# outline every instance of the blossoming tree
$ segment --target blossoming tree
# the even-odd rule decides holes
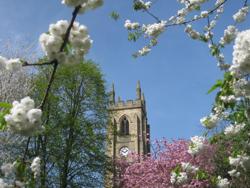
[[[165,164],[166,162],[170,163],[173,159],[166,156],[163,161],[160,154],[155,155],[158,157],[148,157],[141,163],[135,162],[129,165],[126,169],[122,171],[122,183],[127,187],[140,187],[140,183],[144,183],[144,187],[207,187],[246,187],[250,186],[249,173],[250,156],[249,147],[250,140],[249,135],[250,120],[249,91],[250,85],[249,81],[250,65],[250,30],[241,31],[237,26],[246,20],[249,10],[248,0],[237,1],[241,5],[240,9],[231,12],[231,24],[225,27],[224,34],[220,38],[216,32],[217,23],[221,20],[228,4],[234,5],[236,1],[224,0],[176,0],[183,7],[175,12],[176,14],[168,18],[161,19],[151,9],[157,3],[162,3],[159,1],[133,0],[133,10],[145,13],[156,21],[152,23],[140,23],[129,20],[125,20],[124,27],[129,31],[128,38],[131,41],[136,41],[141,38],[148,41],[147,45],[133,54],[134,57],[145,56],[157,45],[160,35],[169,29],[176,26],[184,26],[184,32],[192,39],[206,43],[210,49],[210,54],[216,58],[219,69],[224,72],[224,78],[217,81],[215,85],[207,92],[210,93],[219,88],[210,115],[203,117],[200,121],[206,130],[203,137],[195,136],[191,138],[187,148],[183,149],[193,159],[202,154],[207,145],[216,148],[215,153],[210,158],[213,162],[214,170],[209,172],[205,170],[206,175],[202,176],[202,181],[204,180],[205,184],[200,183],[200,175],[196,171],[192,177],[185,170],[185,166],[182,162],[187,162],[185,158],[181,159],[170,167]],[[233,42],[234,40],[232,63],[226,62],[223,53],[225,47]],[[205,20],[199,23],[205,23],[204,27],[197,29],[196,22]],[[156,165],[161,165],[167,167],[164,170],[170,168],[168,172],[163,171]],[[173,151],[164,149],[163,152],[170,156]],[[196,164],[198,169],[207,162]],[[222,130],[212,135],[214,129]],[[147,175],[155,177],[147,181]],[[161,180],[156,178],[161,176]]]
[[[21,160],[17,160],[13,163],[6,163],[1,166],[1,171],[5,177],[0,178],[0,187],[36,187],[39,185],[36,179],[40,176],[41,160],[39,156],[34,157],[33,161],[30,161],[27,157],[30,141],[32,137],[39,137],[46,130],[42,121],[42,114],[50,92],[57,70],[59,66],[64,66],[64,64],[72,64],[81,62],[90,49],[92,41],[88,33],[87,27],[75,21],[77,16],[89,10],[95,9],[102,5],[102,0],[61,0],[62,4],[74,9],[72,15],[71,21],[61,20],[49,26],[49,31],[40,35],[39,39],[42,49],[47,57],[37,63],[31,63],[18,58],[8,58],[0,56],[0,67],[1,71],[10,72],[14,73],[25,67],[32,66],[52,66],[52,71],[46,88],[44,92],[44,95],[39,105],[35,105],[34,100],[29,97],[25,97],[19,101],[15,100],[12,104],[7,103],[7,101],[1,101],[0,105],[1,111],[0,121],[1,129],[7,129],[14,134],[25,136],[29,139],[27,139],[26,149]],[[33,176],[29,176],[28,174],[33,174]]]

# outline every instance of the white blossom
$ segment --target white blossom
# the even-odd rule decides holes
[[[140,2],[142,7],[144,7],[142,8],[147,10],[151,7],[152,3],[151,1],[147,1],[145,2],[142,0],[138,0],[138,2]]]
[[[103,0],[64,0],[60,1],[63,2],[61,3],[71,7],[76,7],[80,5],[81,5],[82,9],[85,9],[80,11],[83,12],[88,9],[94,9],[102,5],[103,4]]]
[[[81,6],[81,10],[80,8],[79,13],[84,13],[88,10],[95,9],[103,5],[103,0],[89,0],[85,1]]]
[[[130,20],[126,20],[124,26],[126,29],[130,30],[134,30],[139,28],[140,26],[141,25],[137,22],[131,22]]]
[[[182,161],[181,166],[183,170],[184,171],[188,173],[188,174],[191,173],[195,173],[200,169],[198,167],[191,165],[193,164],[183,162]]]
[[[225,56],[221,53],[217,54],[219,55],[215,54],[217,55],[215,56],[218,62],[218,68],[219,66],[222,70],[226,70],[230,68],[230,65],[226,64],[225,63]]]
[[[250,82],[248,80],[244,79],[241,79],[237,80],[237,81],[233,83],[233,88],[234,92],[237,97],[243,97],[241,96],[248,97],[250,96]]]
[[[239,22],[240,22],[244,21],[249,11],[249,7],[247,6],[243,7],[242,8],[238,10],[238,12],[233,15],[233,17],[234,21]]]
[[[11,188],[13,187],[6,182],[5,181],[4,179],[0,178],[0,188]]]
[[[237,157],[231,157],[230,155],[229,159],[229,163],[231,166],[238,167],[242,167],[244,170],[246,165],[248,165],[246,164],[250,162],[250,157],[245,154],[241,155],[237,155]]]
[[[41,163],[41,159],[39,157],[35,157],[37,158],[34,158],[30,167],[33,173],[34,173],[34,177],[37,178],[40,174]]]
[[[6,163],[1,166],[1,170],[5,177],[7,177],[14,174],[15,169],[13,164],[9,163]]]
[[[236,172],[238,171],[236,169],[232,169],[234,170],[228,171],[228,174],[232,177],[239,177],[240,176],[240,172]]]
[[[224,35],[220,40],[220,44],[224,45],[227,44],[231,43],[236,37],[238,32],[237,28],[235,26],[231,25],[230,24],[227,28],[226,30],[225,28]]]
[[[81,25],[77,22],[74,22],[74,23],[69,36],[69,41],[68,41],[71,47],[71,48],[66,51],[60,52],[60,49],[62,46],[67,29],[69,25],[68,21],[64,20],[61,20],[56,23],[49,26],[49,33],[45,33],[41,34],[39,39],[41,46],[43,50],[50,60],[56,59],[60,63],[69,63],[80,62],[85,54],[87,54],[91,46],[92,42],[88,34],[87,27],[83,25]]]
[[[199,5],[207,1],[208,0],[176,0],[179,1],[181,3],[187,5],[185,6],[195,5]]]
[[[192,25],[188,24],[185,28],[185,30],[184,30],[189,36],[190,37],[193,39],[199,39],[200,37],[200,33],[196,31],[192,28]]]
[[[148,46],[143,47],[140,51],[139,49],[138,53],[140,56],[144,56],[148,54],[151,50]]]
[[[186,172],[181,172],[177,174],[176,172],[173,172],[171,173],[170,182],[175,185],[180,185],[185,183],[186,181],[187,183],[188,177]]]
[[[234,95],[231,95],[227,96],[220,96],[220,99],[225,103],[232,103],[236,101],[236,97]]]
[[[4,57],[0,56],[0,69],[5,70],[13,71],[17,71],[21,69],[22,66],[21,61],[21,60],[17,58],[15,59],[8,59]]]
[[[13,106],[11,110],[10,109],[10,114],[5,115],[5,121],[7,122],[8,128],[11,132],[18,134],[30,136],[42,130],[43,130],[43,128],[41,124],[41,120],[42,112],[40,109],[36,109],[34,106],[34,101],[29,97],[24,97],[20,102],[16,101],[13,102]]]
[[[220,119],[218,115],[216,114],[211,114],[208,116],[206,116],[200,119],[200,123],[206,128],[211,129],[215,127]]]
[[[250,73],[250,30],[246,30],[239,33],[238,34],[236,38],[234,47],[233,56],[233,64],[230,69],[233,72],[237,74],[242,73]]]
[[[230,184],[230,183],[227,178],[223,178],[222,180],[221,176],[218,176],[217,180],[218,178],[217,187],[220,188],[228,188]]]
[[[143,28],[144,33],[148,36],[156,38],[165,30],[166,22],[167,21],[162,21],[159,23],[150,24],[146,25],[143,25],[142,30]]]
[[[216,1],[215,5],[218,6],[222,4],[222,2],[223,4],[225,0],[216,0]]]
[[[198,153],[204,148],[205,144],[205,138],[201,136],[193,136],[195,137],[191,137],[191,143],[189,144],[188,151],[189,154],[194,155]]]
[[[201,17],[204,18],[208,17],[208,11],[202,11],[200,14]]]
[[[185,22],[185,17],[183,16],[178,16],[177,18],[176,16],[175,23],[177,24],[181,24]]]
[[[224,133],[226,135],[234,135],[241,131],[245,126],[245,124],[238,124],[236,125],[231,125],[225,128]]]

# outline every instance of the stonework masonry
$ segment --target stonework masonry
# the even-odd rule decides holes
[[[106,152],[109,157],[114,160],[118,158],[126,160],[127,154],[132,152],[138,154],[148,154],[150,151],[150,146],[149,142],[150,136],[150,127],[147,122],[146,102],[144,95],[141,91],[140,82],[138,82],[136,89],[136,100],[121,101],[120,96],[116,102],[114,85],[112,86],[112,90],[110,94],[110,104],[109,108],[110,116],[110,122],[108,126],[108,140],[109,140]],[[107,183],[107,181],[105,187],[113,187],[111,182]],[[109,176],[112,180],[114,174],[109,174]],[[126,148],[125,151],[121,148]]]

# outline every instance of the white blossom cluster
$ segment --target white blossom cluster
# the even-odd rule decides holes
[[[140,51],[139,49],[138,53],[140,56],[144,56],[148,54],[151,50],[148,46],[143,47]]]
[[[24,183],[20,181],[16,180],[16,176],[15,171],[16,173],[15,163],[11,164],[13,163],[6,163],[1,166],[1,172],[3,173],[4,177],[5,178],[0,178],[0,188],[25,188],[25,183]]]
[[[247,6],[243,7],[242,8],[238,10],[238,12],[233,15],[233,17],[234,21],[239,23],[240,22],[244,21],[249,11],[249,7]]]
[[[219,114],[211,114],[208,116],[206,116],[200,119],[200,122],[205,128],[210,129],[214,128],[217,124],[220,119],[218,115]]]
[[[151,1],[147,1],[145,2],[142,0],[138,0],[139,3],[140,1],[140,3],[144,10],[145,9],[147,10],[151,7],[152,3]]]
[[[34,175],[34,178],[37,178],[40,174],[41,163],[41,159],[39,157],[35,157],[37,158],[34,158],[30,167]]]
[[[242,167],[244,169],[246,169],[246,166],[249,166],[250,158],[250,157],[245,154],[241,155],[237,155],[237,157],[231,157],[230,155],[229,160],[229,164],[232,166],[237,167],[235,168]]]
[[[214,29],[215,25],[216,27],[217,21],[215,20],[213,20],[210,22],[211,23],[204,27],[205,32],[206,31],[212,31],[210,30]]]
[[[16,71],[20,70],[22,66],[20,59],[16,58],[17,59],[8,59],[4,57],[0,56],[0,70],[3,70]]]
[[[4,175],[6,177],[11,176],[15,173],[15,169],[14,164],[10,163],[6,163],[1,166],[1,171]]]
[[[23,135],[32,135],[43,129],[41,122],[42,111],[40,109],[36,109],[34,106],[34,100],[33,100],[29,97],[24,97],[20,102],[16,101],[13,102],[13,106],[11,110],[10,109],[10,114],[5,115],[5,117],[4,117],[9,129],[11,132]]]
[[[185,28],[185,30],[184,30],[189,36],[190,37],[193,39],[199,39],[200,37],[200,33],[193,29],[192,26],[193,25],[188,24]]]
[[[49,26],[49,31],[50,32],[41,34],[39,39],[41,46],[43,50],[50,60],[56,59],[60,63],[69,63],[80,62],[85,54],[88,53],[89,50],[91,46],[92,42],[89,35],[88,34],[87,27],[83,25],[81,25],[77,22],[74,22],[73,26],[70,33],[69,40],[70,48],[61,52],[60,53],[60,49],[64,41],[64,37],[69,26],[69,22],[65,20],[61,20],[56,23]]]
[[[176,172],[172,172],[170,178],[170,182],[174,185],[181,185],[187,182],[188,178],[187,173],[185,172],[181,172],[177,174]]]
[[[201,11],[200,15],[203,19],[204,18],[208,17],[209,14],[208,11]]]
[[[216,0],[216,1],[215,5],[218,6],[222,4],[222,2],[223,4],[225,0]]]
[[[217,187],[220,188],[228,188],[230,185],[230,183],[228,179],[227,178],[223,178],[220,176],[218,176],[217,181]]]
[[[219,43],[222,45],[229,44],[236,38],[238,31],[236,27],[232,25],[230,25],[226,28],[228,29],[225,29],[224,34],[225,35],[221,38]]]
[[[220,96],[220,99],[225,103],[232,103],[236,101],[237,100],[235,96],[234,95],[230,95],[228,96]]]
[[[194,155],[198,153],[202,150],[204,149],[205,145],[205,138],[201,136],[193,136],[195,137],[191,137],[191,142],[188,148],[188,153],[192,155]]]
[[[194,166],[191,164],[187,162],[181,162],[181,165],[182,171],[177,173],[174,171],[171,172],[170,181],[173,185],[177,185],[178,186],[183,184],[187,182],[189,177],[190,176],[196,173],[199,169],[198,167]]]
[[[234,135],[241,131],[245,126],[245,124],[238,124],[236,125],[231,125],[225,128],[224,133],[226,135]]]
[[[207,1],[208,0],[178,0],[178,2],[179,2],[186,5],[186,6],[195,5],[199,5]]]
[[[234,170],[228,171],[228,174],[232,177],[239,177],[240,175],[240,171],[239,173],[236,169],[232,169]]]
[[[244,79],[240,79],[235,82],[234,81],[233,88],[234,92],[237,97],[244,97],[242,96],[249,98],[250,96],[250,82],[247,80],[243,78]]]
[[[126,20],[124,26],[126,29],[130,30],[134,30],[139,28],[140,26],[141,25],[137,22],[131,22],[130,20]]]
[[[141,27],[140,24],[137,22],[131,22],[130,20],[126,20],[124,24],[124,27],[128,30],[135,30],[140,28],[140,26],[142,31],[145,35],[145,37],[147,37],[151,39],[149,45],[145,46],[133,55],[135,56],[133,57],[143,56],[147,55],[151,50],[151,47],[155,46],[157,43],[157,39],[159,35],[163,32],[164,32],[167,22],[168,21],[161,21],[160,23],[156,23],[145,25],[143,24]]]
[[[80,9],[79,13],[83,13],[88,10],[91,9],[95,9],[103,5],[103,0],[62,0],[62,4],[64,4],[70,7],[76,7],[80,5],[81,5],[81,9]]]
[[[142,26],[142,29],[146,35],[153,38],[157,38],[165,29],[166,23],[168,22],[164,21],[159,22],[161,23],[157,23],[145,25]]]
[[[235,40],[235,44],[233,48],[234,49],[233,54],[233,64],[230,69],[233,72],[237,74],[241,73],[246,74],[250,73],[250,30],[247,30],[240,32],[237,36]]]
[[[182,162],[181,164],[182,170],[188,174],[192,174],[196,173],[199,169],[198,167],[194,166],[191,164],[187,162],[186,164],[186,162]]]

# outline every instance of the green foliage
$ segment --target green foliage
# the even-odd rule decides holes
[[[0,102],[0,131],[4,130],[6,127],[6,123],[4,117],[7,113],[8,114],[12,106],[11,104],[3,102]]]
[[[140,32],[136,32],[132,33],[130,32],[128,35],[128,40],[131,41],[136,42],[139,38],[141,35],[141,33]]]
[[[196,177],[195,178],[199,180],[204,180],[209,179],[209,174],[206,172],[202,170],[198,170],[196,173]]]
[[[133,5],[134,10],[137,11],[146,9],[145,5],[140,1],[138,1],[136,0]]]
[[[212,56],[215,56],[220,54],[220,50],[218,46],[214,45],[212,45],[210,49],[210,52]]]
[[[116,21],[120,18],[119,12],[118,14],[116,11],[112,11],[110,14],[110,17]]]
[[[0,108],[10,109],[12,106],[11,104],[4,102],[0,102]]]
[[[56,74],[47,103],[43,111],[44,122],[46,122],[46,127],[45,134],[41,139],[36,141],[38,145],[41,145],[40,151],[33,152],[42,152],[46,158],[42,158],[42,162],[45,164],[46,168],[52,165],[51,173],[46,174],[47,170],[41,174],[43,181],[48,183],[47,186],[52,187],[56,185],[64,186],[67,185],[71,187],[100,187],[101,185],[106,163],[105,147],[106,139],[106,129],[108,114],[107,106],[108,104],[108,98],[105,91],[105,83],[100,70],[93,62],[89,61],[78,64],[59,66]],[[33,96],[39,101],[43,98],[42,93],[48,85],[43,81],[49,78],[50,67],[39,69],[39,74],[35,77],[36,89]],[[74,164],[72,167],[70,164]]]
[[[221,80],[217,80],[215,84],[208,90],[207,94],[209,94],[213,92],[215,90],[221,87],[222,87],[223,83],[223,81]]]
[[[178,165],[171,171],[174,172],[178,175],[176,176],[179,176],[182,170],[181,165]]]
[[[205,35],[201,35],[200,38],[200,40],[204,42],[208,42],[208,40],[206,36]]]

